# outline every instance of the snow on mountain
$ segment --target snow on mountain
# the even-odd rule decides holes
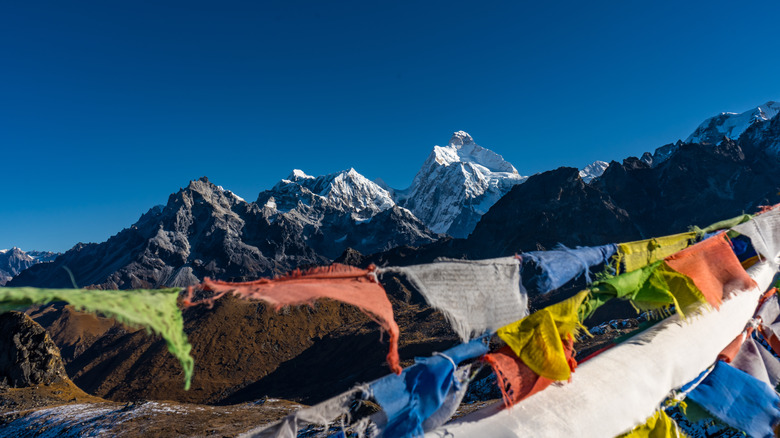
[[[26,254],[38,263],[45,262],[53,261],[56,257],[60,255],[60,253],[51,252],[47,251],[39,251],[34,250],[30,251],[27,251]]]
[[[245,199],[237,195],[234,192],[224,189],[221,185],[216,187],[222,191],[226,194],[231,197],[235,200],[237,201],[246,202]]]
[[[602,175],[609,165],[607,162],[597,160],[579,171],[579,174],[585,183],[590,183],[594,179]]]
[[[764,104],[741,113],[725,112],[707,119],[697,127],[695,131],[683,142],[679,141],[662,146],[656,149],[652,157],[652,166],[656,166],[665,161],[673,154],[680,149],[681,145],[693,143],[711,144],[715,145],[721,143],[725,137],[737,141],[744,133],[752,131],[752,137],[760,136],[762,131],[770,125],[766,122],[775,119],[780,112],[780,102],[770,101]]]
[[[285,221],[300,227],[302,236],[315,251],[330,258],[336,258],[349,247],[365,253],[373,253],[401,245],[421,245],[436,240],[439,236],[432,232],[408,210],[396,205],[389,190],[369,180],[353,169],[318,177],[314,177],[296,169],[289,176],[259,195],[256,204],[263,209],[269,221]]]
[[[349,212],[355,221],[364,221],[379,213],[396,206],[389,192],[351,168],[349,170],[317,177],[310,176],[298,169],[294,170],[287,178],[283,179],[272,188],[260,194],[257,203],[282,212],[287,212],[294,209],[301,204],[312,206],[314,204],[325,206],[344,212]]]
[[[397,202],[411,211],[434,232],[450,234],[454,237],[466,237],[472,231],[483,214],[515,185],[522,183],[527,178],[520,175],[515,168],[500,155],[476,144],[471,136],[462,130],[453,134],[447,146],[435,146],[408,189],[396,192]]]
[[[724,112],[706,120],[686,139],[685,143],[710,143],[715,144],[720,142],[724,136],[736,140],[753,124],[769,120],[775,117],[780,111],[780,102],[769,101],[769,102],[741,113],[736,113]]]

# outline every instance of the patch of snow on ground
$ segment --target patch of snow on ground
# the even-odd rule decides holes
[[[34,436],[40,438],[59,438],[100,436],[107,432],[110,424],[106,421],[99,423],[95,421],[117,410],[114,405],[78,404],[42,409],[6,423],[0,431],[0,437],[17,437]],[[3,416],[13,416],[18,412],[11,412]]]

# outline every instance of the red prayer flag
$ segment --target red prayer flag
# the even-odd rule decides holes
[[[398,354],[399,329],[394,319],[391,304],[383,288],[376,280],[373,265],[368,270],[339,264],[334,264],[328,267],[315,268],[305,271],[297,270],[285,276],[269,279],[262,279],[250,282],[224,282],[206,278],[203,282],[203,288],[216,292],[213,297],[195,303],[185,300],[185,305],[189,306],[204,303],[211,303],[229,293],[244,299],[255,299],[264,301],[274,306],[277,311],[284,306],[293,305],[313,304],[317,299],[328,298],[356,306],[379,324],[389,335],[390,344],[387,361],[392,371],[399,375],[402,371]]]

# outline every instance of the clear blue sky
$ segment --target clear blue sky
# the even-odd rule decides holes
[[[597,159],[621,159],[688,136],[703,119],[722,111],[741,111],[780,97],[780,40],[777,36],[780,2],[772,1],[516,1],[508,2],[408,1],[303,2],[293,1],[28,1],[0,4],[0,157],[5,183],[0,209],[0,246],[63,251],[78,242],[100,242],[136,221],[149,207],[166,202],[168,195],[201,175],[251,201],[296,167],[316,176],[352,167],[370,178],[381,177],[393,187],[406,188],[434,145],[445,144],[454,130],[467,130],[480,144],[501,154],[526,175],[564,165],[581,167]]]

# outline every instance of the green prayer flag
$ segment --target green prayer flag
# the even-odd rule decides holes
[[[629,300],[640,311],[663,310],[674,305],[679,313],[684,316],[684,312],[693,306],[708,302],[690,278],[672,269],[663,261],[658,261],[645,267],[607,279],[595,282],[591,287],[589,297],[580,312],[582,320],[592,315],[594,311],[608,300],[614,298]]]
[[[76,289],[47,289],[28,287],[0,287],[0,313],[36,305],[40,305],[58,301],[65,301],[79,310],[95,313],[100,313],[132,326],[143,326],[149,331],[161,335],[166,341],[168,349],[181,363],[185,376],[185,390],[189,389],[195,361],[190,354],[191,348],[183,329],[183,318],[177,303],[179,288],[152,290],[98,290]]]

